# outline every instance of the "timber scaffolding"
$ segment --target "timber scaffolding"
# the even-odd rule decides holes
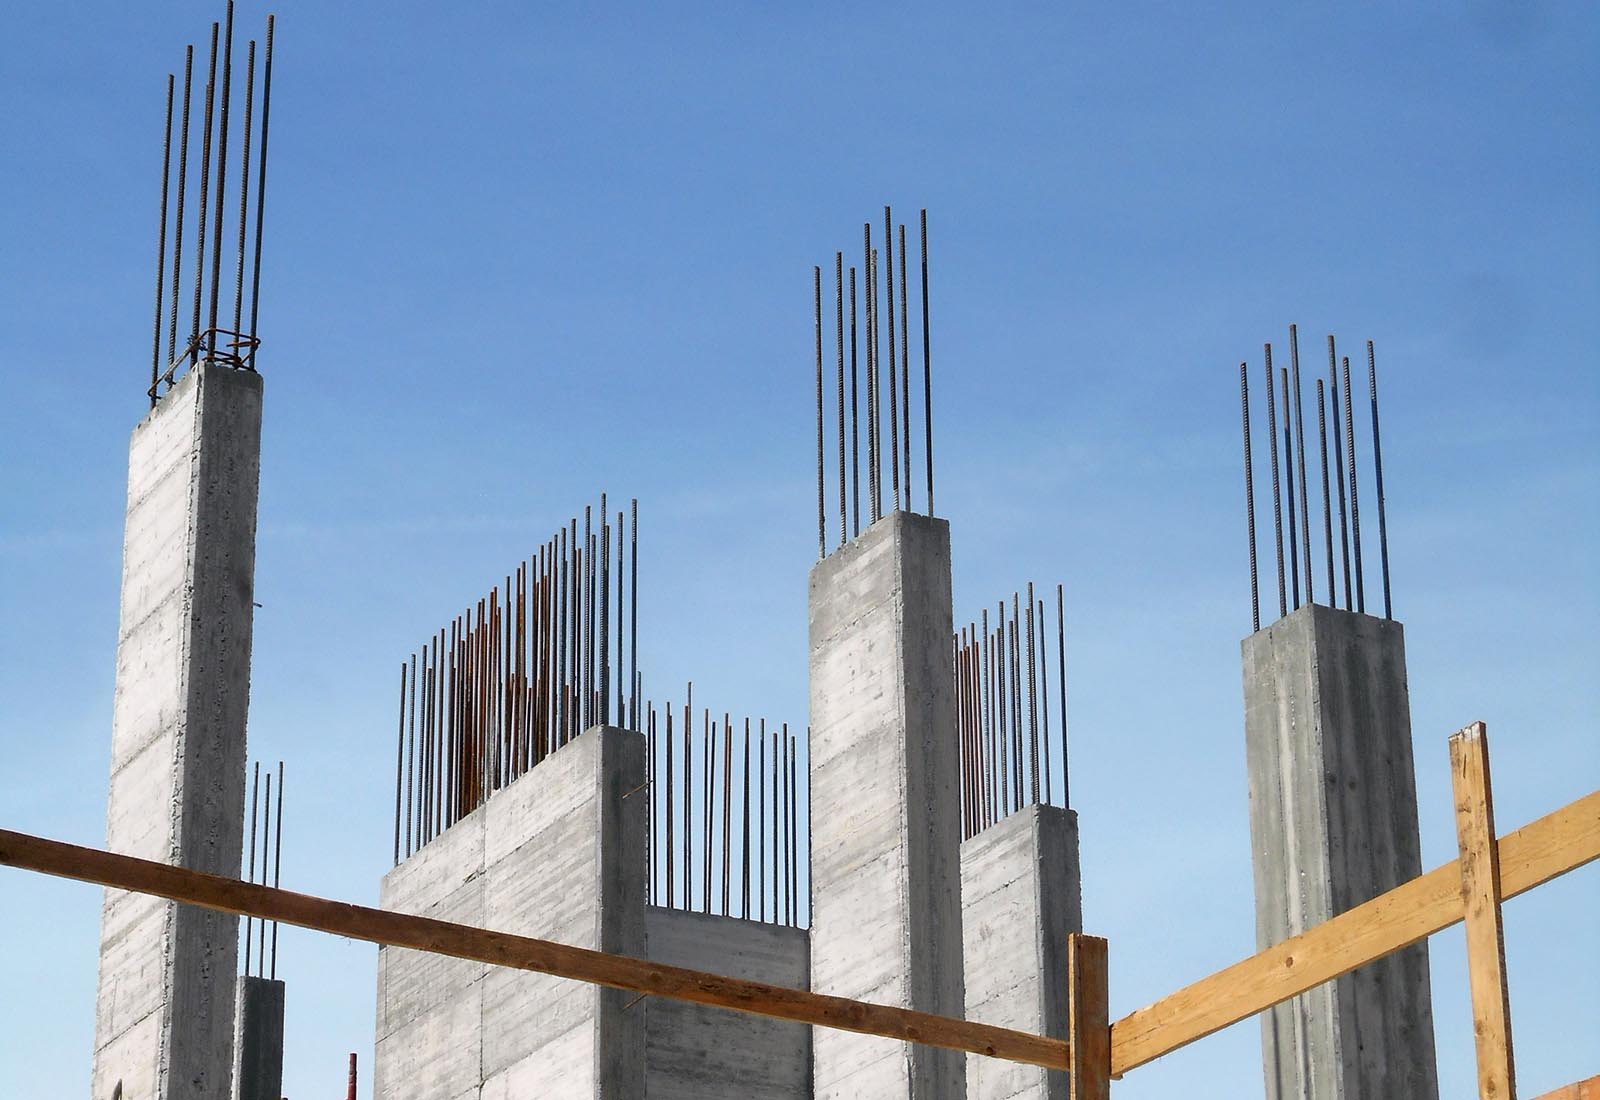
[[[1449,738],[1460,858],[1112,1022],[1107,1008],[1107,940],[1076,934],[1069,936],[1067,978],[1071,1025],[1065,1040],[953,1018],[778,986],[322,898],[0,829],[0,864],[325,933],[683,1001],[1068,1071],[1072,1097],[1088,1100],[1109,1095],[1109,1080],[1460,922],[1465,925],[1480,1096],[1515,1096],[1500,904],[1600,857],[1600,789],[1502,837],[1494,833],[1487,732],[1478,722]]]

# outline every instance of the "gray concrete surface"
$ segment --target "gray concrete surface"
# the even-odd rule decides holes
[[[1264,949],[1421,874],[1421,861],[1403,631],[1399,623],[1312,604],[1292,613],[1242,642],[1246,737],[1258,944]],[[1326,1100],[1383,1097],[1387,1100],[1435,1100],[1438,1096],[1427,948],[1426,940],[1277,1007],[1261,1017],[1267,1100]]]
[[[644,739],[639,733],[596,726],[557,751],[386,875],[379,894],[382,907],[639,957],[645,956]],[[382,1100],[511,1100],[524,1097],[635,1100],[643,1096],[645,1016],[623,991],[394,948],[380,948],[374,1096]]]
[[[235,1100],[280,1100],[282,1093],[282,1077],[284,1041],[285,985],[282,981],[254,976],[241,976],[238,981],[237,1018],[234,1045],[235,1052],[232,1094]]]
[[[809,601],[812,822],[812,987],[815,991],[952,1015],[963,1013],[958,767],[950,652],[951,620],[949,525],[944,520],[896,511],[812,568]],[[819,1028],[813,1036],[815,1096],[833,1098],[878,1097],[957,1098],[965,1095],[965,1062],[962,1054]]]
[[[811,1096],[811,1029],[806,1026],[743,1013],[651,997],[631,1010],[645,1013],[648,1100],[800,1100]],[[804,989],[809,982],[809,936],[804,930],[727,917],[651,907],[645,912],[649,960]]]
[[[107,847],[113,851],[232,877],[240,874],[249,686],[262,389],[260,375],[203,365],[185,374],[132,433],[113,715]],[[135,894],[107,890],[103,904],[91,1092],[95,1100],[109,1100],[120,1082],[124,1100],[212,1100],[227,1093],[231,1076],[238,918]]]
[[[966,1006],[968,1019],[1065,1039],[1067,1035],[1066,937],[1082,929],[1077,812],[1045,804],[1025,807],[967,840],[960,846]],[[1011,1100],[1015,1098],[1067,1099],[1067,1081],[1065,1073],[968,1054],[966,1071],[968,1100]]]

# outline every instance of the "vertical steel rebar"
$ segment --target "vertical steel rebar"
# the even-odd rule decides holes
[[[637,713],[639,690],[638,655],[638,624],[637,619],[638,597],[638,577],[637,498],[630,498],[630,546],[629,557],[631,568],[629,580],[630,586],[630,642],[629,646],[630,668],[630,680],[634,693],[631,709],[635,717],[634,729],[637,729]]]
[[[1331,333],[1328,337],[1329,371],[1329,398],[1333,413],[1332,419],[1334,431],[1335,479],[1337,486],[1344,607],[1347,611],[1353,609],[1351,570],[1351,555],[1347,516],[1346,486],[1344,468],[1344,438],[1340,413],[1340,396],[1339,376],[1334,337]]]
[[[1240,384],[1248,540],[1252,621],[1252,633],[1260,630],[1260,624],[1255,514],[1253,484],[1247,374],[1247,363],[1240,362]]]
[[[169,371],[177,361],[176,341],[181,281],[181,266],[192,88],[193,46],[185,47],[185,84],[181,113],[178,178],[174,224],[174,242],[169,311],[168,350],[167,363]]]
[[[869,222],[863,224],[863,271],[866,385],[867,425],[867,461],[868,521],[869,525],[878,519],[877,432],[875,328],[874,327],[876,287],[873,258],[874,254],[870,244],[871,227]]]
[[[858,430],[859,418],[858,393],[858,353],[856,268],[851,265],[849,273],[850,315],[850,414],[851,485],[853,520],[853,534],[860,535],[860,468]]]
[[[741,897],[740,916],[748,921],[751,913],[750,830],[750,784],[751,780],[750,759],[751,731],[748,715],[744,720],[744,736],[741,755],[742,810],[741,817]]]
[[[1040,682],[1041,686],[1040,701],[1040,712],[1042,720],[1041,739],[1043,762],[1044,804],[1052,804],[1049,716],[1048,667],[1048,649],[1045,631],[1045,605],[1043,600],[1039,600],[1037,607],[1037,624],[1041,665]]]
[[[210,190],[210,167],[213,131],[213,119],[219,25],[213,22],[211,33],[210,52],[203,126],[200,196],[197,221],[195,271],[192,311],[192,324],[190,357],[192,365],[199,362],[201,308],[205,270],[205,248],[208,231],[208,202]]]
[[[1292,410],[1289,386],[1289,371],[1285,368],[1280,368],[1281,396],[1283,415],[1283,443],[1287,477],[1285,482],[1288,517],[1291,593],[1291,607],[1296,610],[1301,606],[1299,570],[1300,557],[1297,540],[1298,515],[1295,502],[1295,472],[1294,461],[1295,451],[1291,420]]]
[[[221,249],[225,212],[227,153],[231,100],[231,52],[234,8],[233,0],[228,0],[226,7],[217,151],[216,201],[213,217],[212,266],[208,313],[208,327],[212,334],[212,352],[216,350],[216,332],[220,281]]]
[[[764,718],[759,723],[758,739],[759,743],[757,780],[758,784],[757,875],[758,921],[766,922],[766,808],[767,804],[766,781],[766,722]]]
[[[1351,375],[1348,357],[1342,357],[1344,398],[1344,418],[1349,464],[1348,474],[1350,497],[1352,543],[1353,547],[1356,585],[1356,610],[1360,613],[1365,613],[1364,596],[1364,577],[1362,563],[1359,515],[1356,443],[1353,426]]]
[[[240,149],[240,189],[236,257],[236,275],[235,298],[231,327],[234,334],[235,350],[242,362],[247,350],[243,345],[240,333],[243,319],[243,300],[247,245],[247,233],[250,186],[249,176],[254,106],[254,83],[256,60],[256,42],[252,38],[247,45],[247,67],[243,125]]]
[[[415,754],[414,721],[407,739],[405,830],[405,853],[408,858],[413,852]],[[410,696],[414,692],[415,674],[415,655],[412,656],[410,678],[407,682],[406,696]],[[402,725],[405,724],[404,700],[402,706]],[[402,669],[402,680],[406,680],[404,663]]]
[[[402,661],[400,683],[400,714],[397,737],[396,791],[393,865],[397,865],[400,860],[401,820],[404,766],[405,728],[404,723],[405,665]]]
[[[1062,784],[1062,805],[1066,810],[1071,808],[1069,793],[1069,767],[1067,729],[1067,694],[1065,686],[1064,604],[1063,585],[1058,583],[1057,588],[1058,657],[1059,667],[1059,677],[1058,684],[1060,699],[1060,742],[1063,777]]]
[[[900,510],[900,466],[895,333],[894,254],[890,207],[886,205],[884,215],[884,254],[888,269],[885,275],[887,310],[888,373],[889,405],[891,486],[894,503],[891,512]]]
[[[907,281],[907,263],[905,226],[901,223],[898,227],[900,255],[900,311],[901,401],[904,423],[904,445],[902,453],[902,468],[905,494],[904,507],[909,512],[912,507],[911,461],[911,422],[909,384],[909,335]]]
[[[1319,435],[1319,449],[1322,480],[1323,513],[1325,536],[1325,555],[1327,563],[1328,598],[1329,606],[1337,606],[1335,569],[1333,547],[1333,532],[1330,475],[1329,471],[1326,422],[1325,395],[1323,380],[1319,377],[1316,381]]]
[[[732,728],[729,714],[725,712],[722,727],[722,850],[721,873],[722,916],[731,916],[732,790]]]
[[[262,875],[264,883],[267,877],[267,848],[272,830],[272,776],[269,770],[266,780],[263,806],[265,818],[263,825]],[[258,959],[256,972],[258,976],[265,973],[265,954],[267,938],[266,922],[263,917],[261,924],[261,931],[258,940]]]
[[[843,273],[842,252],[836,252],[835,261],[836,307],[835,323],[836,345],[836,387],[838,426],[838,490],[840,545],[844,545],[849,537],[848,528],[849,516],[847,504],[845,421],[844,346],[843,311]]]
[[[1294,392],[1295,439],[1297,446],[1296,457],[1298,484],[1301,505],[1300,518],[1301,546],[1303,550],[1306,603],[1314,603],[1314,568],[1310,537],[1309,502],[1305,469],[1305,438],[1301,381],[1298,360],[1297,333],[1296,326],[1291,324],[1290,329],[1291,362]]]
[[[823,370],[822,361],[821,282],[820,266],[814,266],[815,336],[815,360],[817,487],[819,538],[819,561],[827,556],[824,470],[825,466]]]
[[[1271,361],[1271,347],[1268,343],[1265,347],[1265,370],[1272,484],[1279,610],[1280,618],[1287,614],[1286,580],[1282,520],[1282,500],[1278,446],[1277,439],[1275,390],[1276,384]]]
[[[674,862],[675,850],[674,759],[673,703],[669,700],[665,705],[665,754],[664,767],[666,778],[663,791],[664,798],[665,850],[665,886],[664,903],[667,908],[673,908],[675,899]]]
[[[599,564],[599,625],[598,640],[599,662],[599,680],[598,684],[599,706],[598,722],[603,725],[609,724],[610,664],[609,630],[610,624],[610,541],[611,529],[606,504],[606,493],[601,493],[601,528],[599,536],[601,542]]]
[[[1392,610],[1386,530],[1386,508],[1383,476],[1374,344],[1370,339],[1366,344],[1369,370],[1369,385],[1375,480],[1375,487],[1377,496],[1381,570],[1385,619],[1392,619]]]
[[[280,759],[278,766],[278,799],[274,848],[273,888],[278,890],[281,886],[281,865],[284,787],[284,765]],[[276,968],[279,922],[275,919],[272,923],[272,928],[269,979],[276,980]]]
[[[258,760],[254,766],[250,820],[248,875],[247,881],[254,883],[257,833],[257,818],[259,805],[260,765]],[[245,916],[246,940],[244,955],[245,975],[250,975],[249,965],[253,940],[254,917]],[[404,665],[402,665],[402,684],[404,680]],[[402,730],[403,728],[403,702],[402,704]]]
[[[934,515],[934,490],[931,395],[931,357],[929,335],[929,314],[927,227],[927,213],[925,208],[920,211],[921,259],[921,291],[923,343],[924,421],[928,515]]]
[[[257,369],[256,362],[259,350],[259,342],[257,333],[262,247],[262,238],[270,113],[271,86],[275,17],[268,14],[264,66],[260,141],[257,176],[253,270],[252,274],[249,343],[251,351],[250,369]]]
[[[160,201],[159,207],[158,261],[155,282],[155,304],[154,311],[151,383],[149,393],[151,409],[155,407],[157,400],[156,394],[160,377],[160,354],[163,316],[168,201],[171,159],[171,144],[175,81],[174,74],[167,75]]]
[[[1025,620],[1027,634],[1026,655],[1027,670],[1029,781],[1030,804],[1038,805],[1040,794],[1037,702],[1037,689],[1033,582],[1029,581],[1027,585],[1027,606]]]

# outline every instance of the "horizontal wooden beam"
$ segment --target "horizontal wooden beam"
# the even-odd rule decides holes
[[[1539,1096],[1534,1100],[1600,1100],[1600,1075],[1571,1084]]]
[[[326,899],[0,829],[0,864],[165,898],[220,911],[261,918],[355,939],[547,974],[662,997],[1064,1070],[1068,1067],[1067,1042],[1000,1027],[729,977],[541,940]]]
[[[1463,920],[1459,859],[1438,868],[1302,933],[1184,988],[1112,1024],[1112,1072],[1115,1077]],[[1600,857],[1600,791],[1596,791],[1499,839],[1502,897],[1513,897]]]

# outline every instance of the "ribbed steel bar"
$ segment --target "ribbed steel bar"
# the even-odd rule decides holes
[[[399,717],[397,738],[396,792],[393,865],[398,865],[400,858],[402,801],[403,796],[404,752],[405,746],[404,723],[405,665],[403,661],[401,666],[400,687]]]
[[[1036,654],[1034,627],[1034,599],[1033,584],[1030,580],[1027,584],[1027,607],[1024,621],[1027,635],[1026,650],[1028,722],[1028,763],[1030,804],[1038,805],[1040,798],[1039,755],[1038,738]]]
[[[246,84],[243,123],[240,147],[240,177],[235,282],[235,297],[231,328],[236,342],[235,350],[242,360],[249,350],[244,344],[240,334],[243,318],[243,301],[247,252],[247,237],[250,185],[249,175],[254,107],[254,84],[256,61],[256,40],[250,39],[247,46]]]
[[[772,905],[773,923],[777,924],[781,923],[781,914],[779,906],[780,892],[780,861],[781,857],[780,836],[780,787],[779,783],[780,767],[780,733],[775,731],[772,736],[771,780],[772,788],[772,837]],[[783,731],[787,729],[785,724]]]
[[[1042,668],[1040,676],[1041,690],[1040,704],[1041,724],[1041,740],[1043,764],[1044,804],[1052,804],[1049,714],[1048,669],[1048,648],[1045,633],[1045,605],[1043,600],[1039,600],[1037,606],[1037,626]]]
[[[610,544],[611,530],[606,503],[606,493],[601,493],[601,515],[599,569],[599,595],[598,638],[599,670],[598,689],[599,711],[596,722],[603,725],[609,724],[610,668]]]
[[[766,869],[766,820],[767,798],[766,784],[767,764],[767,743],[766,722],[764,718],[759,722],[758,739],[757,799],[758,817],[756,834],[758,846],[756,856],[757,876],[758,921],[765,922],[767,918]]]
[[[637,498],[630,498],[630,542],[629,559],[631,570],[629,577],[630,591],[630,608],[629,612],[630,632],[629,654],[630,664],[630,684],[634,693],[630,710],[634,718],[634,728],[638,729],[637,714],[639,687],[638,656],[638,507]]]
[[[715,813],[716,771],[715,733],[710,718],[709,708],[704,708],[702,743],[702,798],[701,807],[702,829],[702,912],[710,915],[713,911],[712,897],[713,873],[713,848]]]
[[[1331,493],[1326,422],[1326,404],[1323,380],[1319,377],[1316,381],[1319,435],[1319,449],[1321,473],[1325,540],[1325,554],[1327,565],[1328,600],[1329,606],[1337,606],[1335,569],[1333,546],[1333,531]]]
[[[1365,613],[1364,596],[1364,577],[1362,564],[1359,516],[1356,440],[1353,429],[1352,395],[1350,366],[1348,357],[1342,357],[1344,400],[1344,418],[1349,464],[1348,475],[1350,496],[1351,526],[1356,588],[1356,610],[1360,613]]]
[[[263,85],[260,140],[257,175],[253,270],[252,276],[249,339],[251,350],[250,369],[256,369],[260,343],[257,335],[262,247],[262,239],[268,144],[275,17],[269,13],[267,20],[265,55],[263,70]]]
[[[1310,533],[1309,497],[1305,468],[1305,454],[1306,450],[1301,380],[1299,368],[1296,325],[1290,325],[1291,366],[1294,392],[1294,406],[1297,477],[1300,502],[1300,541],[1304,557],[1305,596],[1307,603],[1315,603],[1314,579],[1315,574]]]
[[[857,305],[856,269],[853,265],[849,270],[850,315],[849,320],[850,344],[850,411],[851,491],[852,498],[853,534],[860,535],[860,465],[858,427],[859,423]]]
[[[666,781],[663,785],[664,806],[665,874],[664,905],[670,908],[675,904],[675,878],[674,871],[675,851],[674,758],[673,703],[669,700],[665,705],[665,752],[664,767]]]
[[[907,277],[906,227],[902,223],[898,226],[900,257],[900,316],[901,402],[904,424],[904,446],[902,450],[902,467],[904,490],[904,507],[909,512],[912,507],[911,459],[912,440],[909,383],[909,335]]]
[[[721,882],[722,916],[731,916],[732,792],[732,728],[729,714],[725,712],[722,727],[722,821]]]
[[[415,741],[413,720],[407,738],[405,837],[405,854],[409,857],[413,850],[414,837],[415,773]],[[406,697],[414,697],[415,671],[415,657],[412,656],[410,666],[410,674],[407,680]],[[402,723],[405,723],[404,707],[402,713]]]
[[[1067,696],[1065,679],[1066,669],[1064,634],[1064,602],[1063,585],[1058,582],[1057,589],[1058,660],[1060,707],[1060,748],[1062,767],[1062,807],[1070,810],[1067,706]]]
[[[923,342],[924,421],[928,515],[934,515],[934,476],[932,434],[931,387],[931,358],[929,332],[929,311],[927,225],[927,213],[925,208],[920,211],[921,261],[921,291]]]
[[[255,870],[258,811],[259,807],[260,765],[258,760],[254,766],[254,773],[249,827],[248,882],[255,883]],[[245,975],[249,975],[255,918],[246,916],[246,940],[244,952]],[[402,664],[402,684],[404,681],[404,668]],[[402,729],[403,727],[403,702],[402,704]]]
[[[174,74],[167,75],[159,215],[158,256],[155,289],[151,383],[149,393],[151,409],[155,407],[161,370],[160,362],[164,296],[168,204],[171,158],[171,145],[175,82]]]
[[[1247,522],[1252,620],[1252,632],[1259,631],[1260,623],[1255,515],[1247,375],[1248,371],[1247,363],[1240,362],[1240,383]]]
[[[987,608],[981,610],[980,692],[983,697],[983,721],[980,733],[979,751],[981,759],[982,784],[981,811],[981,827],[986,827],[994,822],[993,775],[993,755],[990,749],[994,726],[994,701],[992,664],[994,648],[991,644]]]
[[[220,25],[214,22],[211,31],[210,54],[203,125],[200,197],[197,220],[195,269],[192,311],[190,359],[192,364],[199,363],[201,309],[205,271],[205,249],[208,230],[208,203],[210,191],[210,167],[212,148],[217,52]]]
[[[741,760],[742,810],[741,823],[741,896],[740,917],[748,920],[751,915],[751,880],[750,847],[751,832],[750,825],[751,771],[750,766],[751,740],[750,719],[745,716]]]
[[[1344,437],[1340,412],[1340,393],[1339,376],[1334,337],[1331,333],[1328,338],[1329,374],[1329,398],[1333,412],[1332,420],[1334,431],[1335,479],[1337,486],[1344,608],[1348,611],[1353,609],[1350,544],[1348,527],[1346,489],[1344,466]]]
[[[1291,594],[1291,607],[1296,610],[1301,606],[1298,537],[1297,531],[1299,514],[1296,507],[1294,458],[1295,452],[1291,420],[1292,410],[1289,386],[1289,371],[1285,368],[1280,368],[1281,400],[1283,415],[1283,441],[1286,469],[1285,492],[1288,515],[1289,547]]]
[[[870,222],[864,225],[864,236],[867,242],[866,254],[865,305],[868,412],[868,470],[870,523],[881,519],[881,441],[879,408],[876,251],[870,247]]]
[[[216,335],[221,269],[220,269],[225,211],[227,160],[231,99],[231,54],[234,7],[233,0],[228,0],[226,7],[221,91],[220,95],[217,152],[216,198],[213,216],[212,264],[208,311],[208,329],[212,334],[212,352],[216,352]]]
[[[1375,480],[1375,487],[1377,495],[1381,569],[1385,619],[1392,619],[1392,608],[1386,530],[1386,509],[1382,463],[1374,344],[1370,340],[1366,343],[1369,371],[1369,385]]]
[[[1008,698],[1010,691],[1010,678],[1006,658],[1007,653],[1006,642],[1007,636],[1005,606],[1002,599],[998,604],[995,645],[997,720],[994,742],[997,798],[995,820],[1002,820],[1008,815],[1011,786],[1009,763],[1010,728],[1008,722]]]
[[[836,306],[835,317],[836,353],[836,396],[838,432],[838,493],[840,546],[849,539],[848,527],[849,515],[847,506],[846,433],[845,387],[844,372],[843,269],[842,252],[836,252],[835,259]]]
[[[264,815],[263,830],[262,873],[264,882],[267,874],[268,845],[272,829],[272,775],[269,770],[266,780],[263,807]],[[258,941],[258,958],[256,974],[261,975],[266,972],[265,960],[267,933],[264,919]]]
[[[683,776],[683,787],[681,799],[683,810],[682,833],[682,849],[683,909],[691,909],[692,883],[692,806],[694,786],[692,780],[692,682],[687,688],[682,726]]]
[[[1282,499],[1276,421],[1275,380],[1271,360],[1271,349],[1269,343],[1265,348],[1265,372],[1272,483],[1277,572],[1278,601],[1280,618],[1287,614],[1286,580],[1282,520]]]
[[[1013,810],[1020,809],[1024,804],[1025,781],[1024,770],[1024,749],[1025,729],[1023,719],[1023,648],[1020,635],[1022,624],[1018,594],[1014,592],[1011,622],[1009,624],[1012,685],[1012,750]]]
[[[884,281],[886,290],[887,318],[888,374],[890,443],[889,457],[893,506],[889,511],[897,511],[901,507],[898,409],[897,372],[895,335],[894,250],[890,207],[886,205],[884,211],[884,255],[887,266]]]
[[[167,359],[169,370],[177,361],[176,340],[180,297],[184,217],[192,90],[193,46],[185,47],[184,86],[181,113],[178,177],[174,223],[174,241],[169,310],[168,350]]]
[[[826,557],[825,472],[824,415],[824,394],[822,355],[821,288],[821,268],[814,265],[814,303],[816,420],[817,490],[819,537],[819,560]]]
[[[278,799],[276,819],[276,828],[273,845],[274,849],[273,886],[277,890],[281,885],[281,866],[284,788],[284,766],[281,759],[278,764]],[[278,920],[273,920],[271,934],[270,967],[268,973],[269,979],[276,980],[276,970],[278,939]]]

